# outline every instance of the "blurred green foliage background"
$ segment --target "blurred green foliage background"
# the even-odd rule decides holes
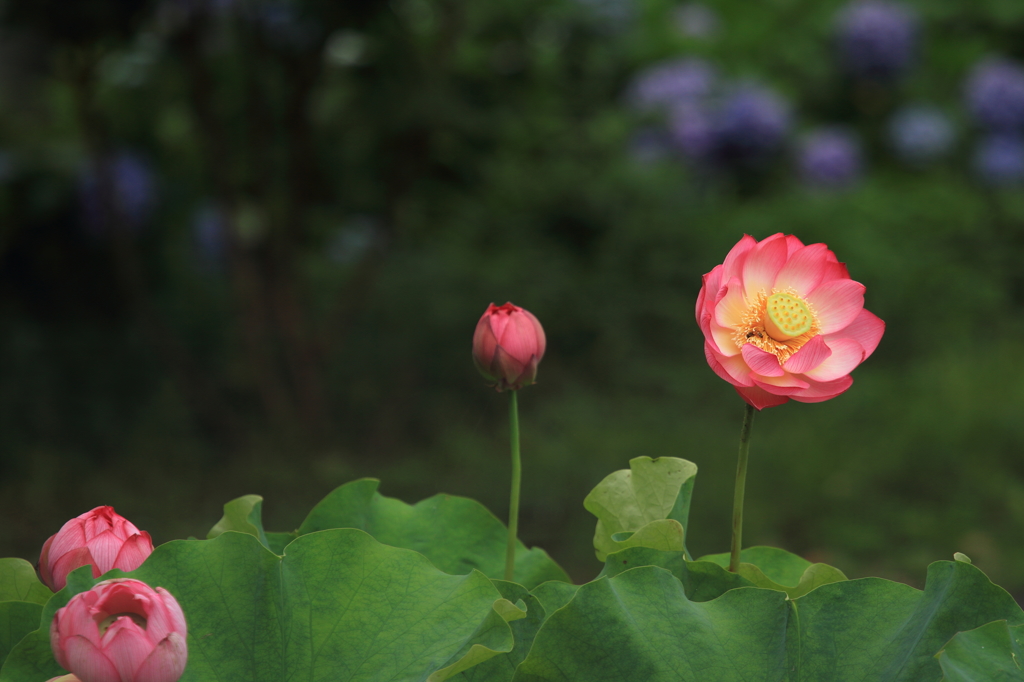
[[[469,358],[471,332],[488,303],[510,300],[537,314],[549,336],[538,384],[520,395],[524,464],[522,538],[546,548],[579,581],[598,573],[583,496],[606,475],[638,455],[685,457],[700,466],[687,541],[695,555],[727,550],[741,399],[707,367],[693,310],[701,279],[745,232],[760,239],[779,231],[827,244],[867,288],[867,307],[887,322],[887,333],[846,394],[822,404],[791,403],[759,413],[754,425],[747,499],[746,544],[770,544],[841,567],[853,578],[873,574],[921,585],[927,563],[963,551],[998,583],[1024,594],[1024,193],[1019,185],[986,186],[971,171],[971,144],[978,135],[961,100],[964,77],[989,54],[1024,59],[1024,5],[1015,0],[917,2],[918,44],[913,69],[895,83],[857,82],[838,68],[833,37],[841,1],[708,2],[716,26],[705,33],[680,29],[676,3],[665,0],[500,0],[282,1],[7,0],[0,29],[0,553],[36,560],[41,543],[68,518],[108,503],[160,542],[206,533],[230,498],[261,493],[267,528],[289,530],[333,487],[363,475],[382,478],[382,493],[412,502],[440,491],[475,497],[505,518],[508,477],[506,398],[486,388]],[[728,78],[757,80],[779,91],[792,108],[793,138],[815,125],[840,122],[863,139],[864,174],[851,187],[809,189],[795,170],[795,143],[753,171],[719,172],[670,155],[645,161],[629,150],[635,132],[652,121],[626,102],[633,77],[651,64],[685,55],[703,57]],[[957,139],[949,155],[924,167],[900,163],[886,144],[886,121],[900,105],[931,101],[951,116]]]

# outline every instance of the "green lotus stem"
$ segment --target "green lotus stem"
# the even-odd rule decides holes
[[[510,438],[512,461],[512,473],[508,528],[508,538],[504,579],[509,582],[513,581],[516,543],[517,537],[519,503],[521,480],[521,467],[518,418],[517,391],[511,389],[509,408]]]
[[[729,571],[736,573],[739,567],[742,541],[743,510],[745,491],[745,482],[749,450],[749,440],[755,409],[752,405],[746,404],[740,439],[734,498],[732,525],[732,536]]]

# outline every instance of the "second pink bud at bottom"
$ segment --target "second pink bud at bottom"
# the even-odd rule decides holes
[[[90,590],[74,596],[65,607],[58,610],[51,625],[51,644],[56,661],[83,682],[176,682],[181,676],[187,663],[186,624],[183,612],[174,597],[162,588],[153,589],[141,581],[130,579],[114,579],[99,583]]]

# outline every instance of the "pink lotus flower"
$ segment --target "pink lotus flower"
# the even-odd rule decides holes
[[[54,591],[60,591],[66,584],[67,575],[76,568],[91,564],[93,568],[93,577],[99,577],[114,567],[127,572],[138,568],[153,551],[153,545],[149,533],[141,531],[129,521],[115,512],[111,506],[101,506],[70,520],[54,535],[45,542],[40,555],[39,568],[42,581]]]
[[[484,377],[493,382],[498,391],[515,390],[535,382],[538,364],[545,352],[546,340],[544,330],[536,317],[529,312],[509,302],[499,307],[491,303],[477,324],[473,339],[473,359],[478,369]]]
[[[847,269],[824,244],[804,245],[798,238],[779,233],[759,242],[746,234],[729,253],[724,262],[705,275],[696,306],[696,318],[705,337],[705,352],[709,365],[720,377],[729,382],[746,402],[758,409],[786,403],[790,398],[803,402],[819,402],[833,398],[849,388],[853,380],[848,374],[874,351],[884,331],[884,322],[863,307],[864,285],[850,279]]]
[[[101,582],[88,591],[74,596],[66,606],[57,611],[50,629],[51,646],[57,662],[84,682],[174,682],[180,678],[187,663],[186,624],[183,612],[174,597],[162,588],[153,589],[141,581],[130,579],[114,579]]]

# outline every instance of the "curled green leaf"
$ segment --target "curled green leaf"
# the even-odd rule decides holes
[[[598,518],[594,539],[597,560],[604,561],[608,554],[630,547],[647,547],[664,551],[685,551],[685,530],[697,466],[687,460],[671,457],[652,458],[640,457],[630,460],[630,469],[613,472],[598,484],[584,500],[584,507]]]

